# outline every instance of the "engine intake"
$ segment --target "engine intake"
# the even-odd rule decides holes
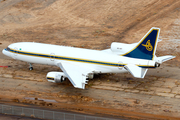
[[[46,79],[49,81],[47,82],[60,83],[64,81],[66,81],[64,80],[68,77],[62,72],[49,72],[46,77]]]

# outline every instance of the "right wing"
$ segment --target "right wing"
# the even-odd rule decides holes
[[[74,87],[83,89],[85,88],[85,84],[87,84],[86,82],[88,81],[85,79],[89,78],[87,77],[89,73],[92,73],[92,70],[89,69],[78,65],[67,62],[59,62],[61,63],[57,63],[57,64],[68,78],[73,85]]]

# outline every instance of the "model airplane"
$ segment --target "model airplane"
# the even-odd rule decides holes
[[[47,75],[47,81],[56,83],[63,82],[67,77],[70,81],[74,87],[84,89],[87,82],[87,78],[92,79],[94,74],[107,73],[121,73],[130,72],[134,77],[139,78],[144,78],[148,68],[154,68],[159,67],[161,63],[176,57],[169,55],[160,57],[156,57],[155,55],[160,29],[154,27],[137,43],[130,44],[118,43],[112,43],[110,49],[102,50],[103,51],[97,50],[93,50],[80,48],[68,47],[56,45],[38,43],[30,42],[25,42],[15,43],[10,45],[5,49],[1,52],[6,55],[15,59],[23,61],[30,63],[29,70],[33,70],[31,63],[43,64],[52,65],[60,67],[63,72],[49,72]]]

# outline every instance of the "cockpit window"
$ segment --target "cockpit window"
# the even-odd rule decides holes
[[[8,47],[5,49],[8,51],[10,51],[10,48]]]

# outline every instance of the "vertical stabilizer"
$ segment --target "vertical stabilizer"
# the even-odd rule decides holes
[[[153,28],[150,29],[147,33],[139,42],[134,48],[125,54],[121,56],[125,56],[133,58],[143,59],[152,60],[154,59],[154,56],[155,54],[158,41],[159,33],[160,33],[160,29],[158,28],[153,27]]]

